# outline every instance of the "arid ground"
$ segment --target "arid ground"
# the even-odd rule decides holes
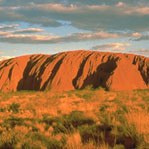
[[[68,149],[144,149],[149,149],[149,90],[119,91],[106,91],[101,88],[95,90],[90,87],[86,87],[84,90],[64,91],[59,92],[49,91],[38,92],[30,91],[25,91],[4,93],[0,92],[0,149],[14,149],[18,148],[29,149]]]

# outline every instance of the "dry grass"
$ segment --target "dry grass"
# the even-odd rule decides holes
[[[110,149],[111,147],[115,149],[120,149],[127,148],[127,144],[109,143],[113,136],[118,140],[118,139],[122,140],[121,136],[126,136],[131,133],[133,136],[137,146],[135,148],[143,147],[145,146],[149,147],[149,90],[132,91],[118,92],[107,92],[102,89],[98,90],[92,90],[88,89],[80,91],[58,92],[27,92],[6,93],[0,93],[0,148],[4,145],[8,148],[9,146],[13,146],[13,148],[21,148],[23,145],[31,149],[33,145],[42,148],[46,148],[50,145],[48,140],[53,139],[51,144],[61,148],[68,149]],[[84,127],[88,127],[90,131],[96,129],[92,126],[79,126],[79,128],[75,128],[73,132],[53,134],[55,127],[59,127],[59,129],[64,129],[63,126],[59,126],[57,124],[63,125],[62,121],[58,122],[54,122],[51,124],[47,124],[42,120],[45,119],[50,120],[51,118],[58,117],[62,119],[64,114],[69,115],[73,111],[82,111],[86,117],[92,117],[95,121],[94,125],[99,126],[103,129],[113,129],[109,132],[104,132],[102,142],[96,144],[94,140],[90,140],[87,144],[82,142],[82,136],[80,135],[80,131]],[[89,132],[96,136],[96,135],[100,138],[99,134],[95,132]],[[143,137],[143,143],[137,142],[138,139],[142,141]],[[124,128],[120,134],[119,129]],[[48,147],[52,149],[55,147]],[[113,135],[111,138],[111,134]],[[128,138],[124,138],[125,140]]]
[[[128,125],[134,125],[138,134],[138,135],[142,135],[144,138],[146,143],[147,141],[149,144],[149,115],[148,111],[144,110],[140,110],[138,111],[129,111],[129,113],[125,114],[125,115]]]

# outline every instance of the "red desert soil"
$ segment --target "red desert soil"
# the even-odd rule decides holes
[[[91,84],[95,88],[101,86],[109,90],[126,90],[141,89],[145,89],[149,88],[149,58],[130,54],[110,53],[101,52],[93,51],[88,51],[78,50],[80,51],[63,52],[58,54],[52,55],[42,55],[40,54],[24,56],[2,61],[0,63],[0,90],[3,91],[31,90],[65,90],[63,91],[78,89],[82,89]]]

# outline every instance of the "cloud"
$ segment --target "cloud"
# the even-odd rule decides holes
[[[94,40],[100,40],[112,38],[117,38],[122,36],[124,35],[119,36],[121,35],[114,33],[110,33],[102,31],[98,32],[90,33],[73,33],[62,37],[60,36],[54,36],[40,35],[36,34],[32,35],[26,34],[15,34],[20,31],[16,31],[14,32],[0,32],[0,42],[13,43],[19,43],[36,44],[47,44],[58,43],[75,42],[85,41]],[[26,30],[21,31],[30,31],[30,29]]]
[[[149,36],[148,32],[144,33],[135,32],[133,33],[129,36],[129,40],[136,41],[149,40]]]
[[[66,21],[70,21],[72,26],[81,29],[89,30],[95,32],[102,30],[107,30],[105,31],[114,30],[130,30],[138,32],[145,31],[149,30],[148,23],[149,25],[149,7],[144,1],[141,3],[136,3],[132,4],[127,0],[124,4],[124,0],[121,3],[117,0],[112,0],[112,3],[108,3],[109,0],[102,1],[102,3],[96,0],[90,1],[88,0],[79,2],[78,0],[74,3],[72,0],[71,3],[67,0],[61,2],[57,0],[51,2],[47,0],[43,2],[42,0],[35,1],[31,1],[27,0],[26,5],[24,0],[23,1],[13,0],[18,2],[18,6],[10,6],[11,2],[8,6],[6,5],[0,7],[0,22],[4,23],[5,22],[26,22],[32,24],[36,24],[44,26],[48,26],[57,27],[63,25],[58,20]],[[21,5],[22,2],[25,5]],[[7,0],[7,5],[9,1]],[[16,2],[13,3],[16,4]]]
[[[141,7],[143,8],[134,7],[133,9],[127,10],[124,12],[129,15],[130,14],[134,14],[145,15],[149,15],[149,7]]]
[[[14,57],[8,56],[0,56],[0,61],[12,58]]]
[[[4,37],[6,35],[10,33],[11,32],[8,32],[0,31],[0,37]]]
[[[25,34],[34,33],[43,32],[44,30],[40,28],[27,28],[29,29],[24,29],[18,30],[13,32],[13,34]]]
[[[118,7],[121,7],[125,5],[123,2],[119,2],[115,5]]]
[[[0,54],[3,54],[4,52],[5,51],[0,51]]]
[[[149,40],[149,35],[147,34],[148,35],[143,35],[143,34],[135,38],[131,38],[131,40],[136,41]]]
[[[37,24],[41,25],[46,26],[56,27],[61,26],[61,23],[57,22],[58,21],[49,17],[40,16],[40,14],[38,18],[38,15],[35,18],[32,14],[24,15],[18,12],[16,12],[16,10],[20,10],[24,8],[20,7],[0,7],[0,23],[12,23],[16,22],[14,23],[18,22],[16,23],[25,22],[31,24]],[[36,13],[39,14],[40,12],[37,11]]]
[[[79,6],[75,5],[65,6],[61,4],[36,4],[32,5],[29,7],[23,7],[14,11],[18,14],[20,14],[25,17],[31,16],[36,18],[37,17],[41,17],[50,18],[53,20],[59,20],[70,21],[74,27],[75,27],[88,30],[97,31],[102,29],[107,30],[113,29],[114,30],[127,30],[142,31],[146,30],[146,24],[149,24],[149,16],[148,12],[149,7],[140,5],[128,5],[121,3],[119,3],[115,5],[89,5]],[[41,24],[44,25],[48,25],[48,21],[47,24]]]
[[[17,24],[12,24],[10,25],[0,26],[0,31],[3,31],[12,29],[16,29],[16,27],[20,26]]]
[[[149,49],[141,48],[143,49],[138,50],[140,49],[135,49],[128,52],[130,53],[135,53],[141,55],[145,55],[143,56],[149,57]]]
[[[41,0],[12,0],[14,1],[6,0],[0,0],[0,5],[3,6],[19,6],[31,4],[40,4],[57,3],[67,5],[75,4],[76,5],[100,5],[104,4],[109,5],[114,5],[120,2],[118,1],[120,0],[74,0],[76,1],[72,0],[43,0],[45,1]],[[121,2],[124,2],[128,4],[135,4],[140,3],[140,0],[121,0]],[[141,4],[142,3],[148,4],[148,1],[146,0],[141,0]]]
[[[138,37],[142,36],[142,34],[137,32],[134,32],[132,35],[132,37]]]
[[[111,38],[117,38],[120,36],[118,34],[114,33],[109,33],[102,31],[98,32],[88,33],[82,33],[84,32],[80,33],[73,33],[67,36],[62,38],[62,39],[66,40],[75,41],[79,42],[77,41],[82,41],[86,40],[84,41],[91,40],[99,40]]]
[[[12,34],[8,34],[2,37],[0,37],[0,42],[12,43],[19,44],[41,44],[52,43],[56,43],[57,38],[59,39],[59,37],[54,36],[56,37],[54,37],[39,35],[24,35],[20,34],[20,35],[15,34],[17,35]]]
[[[91,48],[93,50],[107,50],[118,51],[122,51],[127,50],[125,49],[131,46],[131,44],[127,43],[106,43],[108,44],[98,45],[97,45]]]
[[[80,10],[78,9],[80,8],[75,5],[72,5],[68,6],[70,7],[59,4],[40,4],[36,5],[32,5],[34,6],[31,8],[36,8],[40,10],[44,10],[43,9],[48,12],[48,11],[52,12],[50,11],[64,12],[62,13],[67,12],[77,12],[75,11]]]
[[[110,32],[102,31],[86,33],[87,32],[81,32],[68,34],[64,36],[54,36],[49,33],[47,35],[47,33],[44,29],[38,28],[29,28],[23,29],[17,28],[17,29],[10,31],[5,30],[0,31],[0,42],[20,44],[26,43],[24,44],[51,44],[60,43],[73,42],[77,42],[95,40],[102,40],[112,38],[110,39],[127,38],[131,40],[135,40],[143,36],[143,34],[136,32],[131,33],[129,32]],[[2,26],[5,27],[9,27],[7,26]],[[38,34],[39,33],[41,34]]]

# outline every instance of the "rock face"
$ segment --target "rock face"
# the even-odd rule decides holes
[[[149,58],[146,57],[127,54],[110,53],[90,51],[85,51],[81,50],[79,51],[65,52],[53,55],[32,55],[24,56],[2,61],[0,63],[0,90],[3,91],[31,90],[66,90],[82,89],[89,85],[93,85],[93,88],[98,88],[100,85],[108,90],[126,90],[141,89],[145,89],[149,88]]]

